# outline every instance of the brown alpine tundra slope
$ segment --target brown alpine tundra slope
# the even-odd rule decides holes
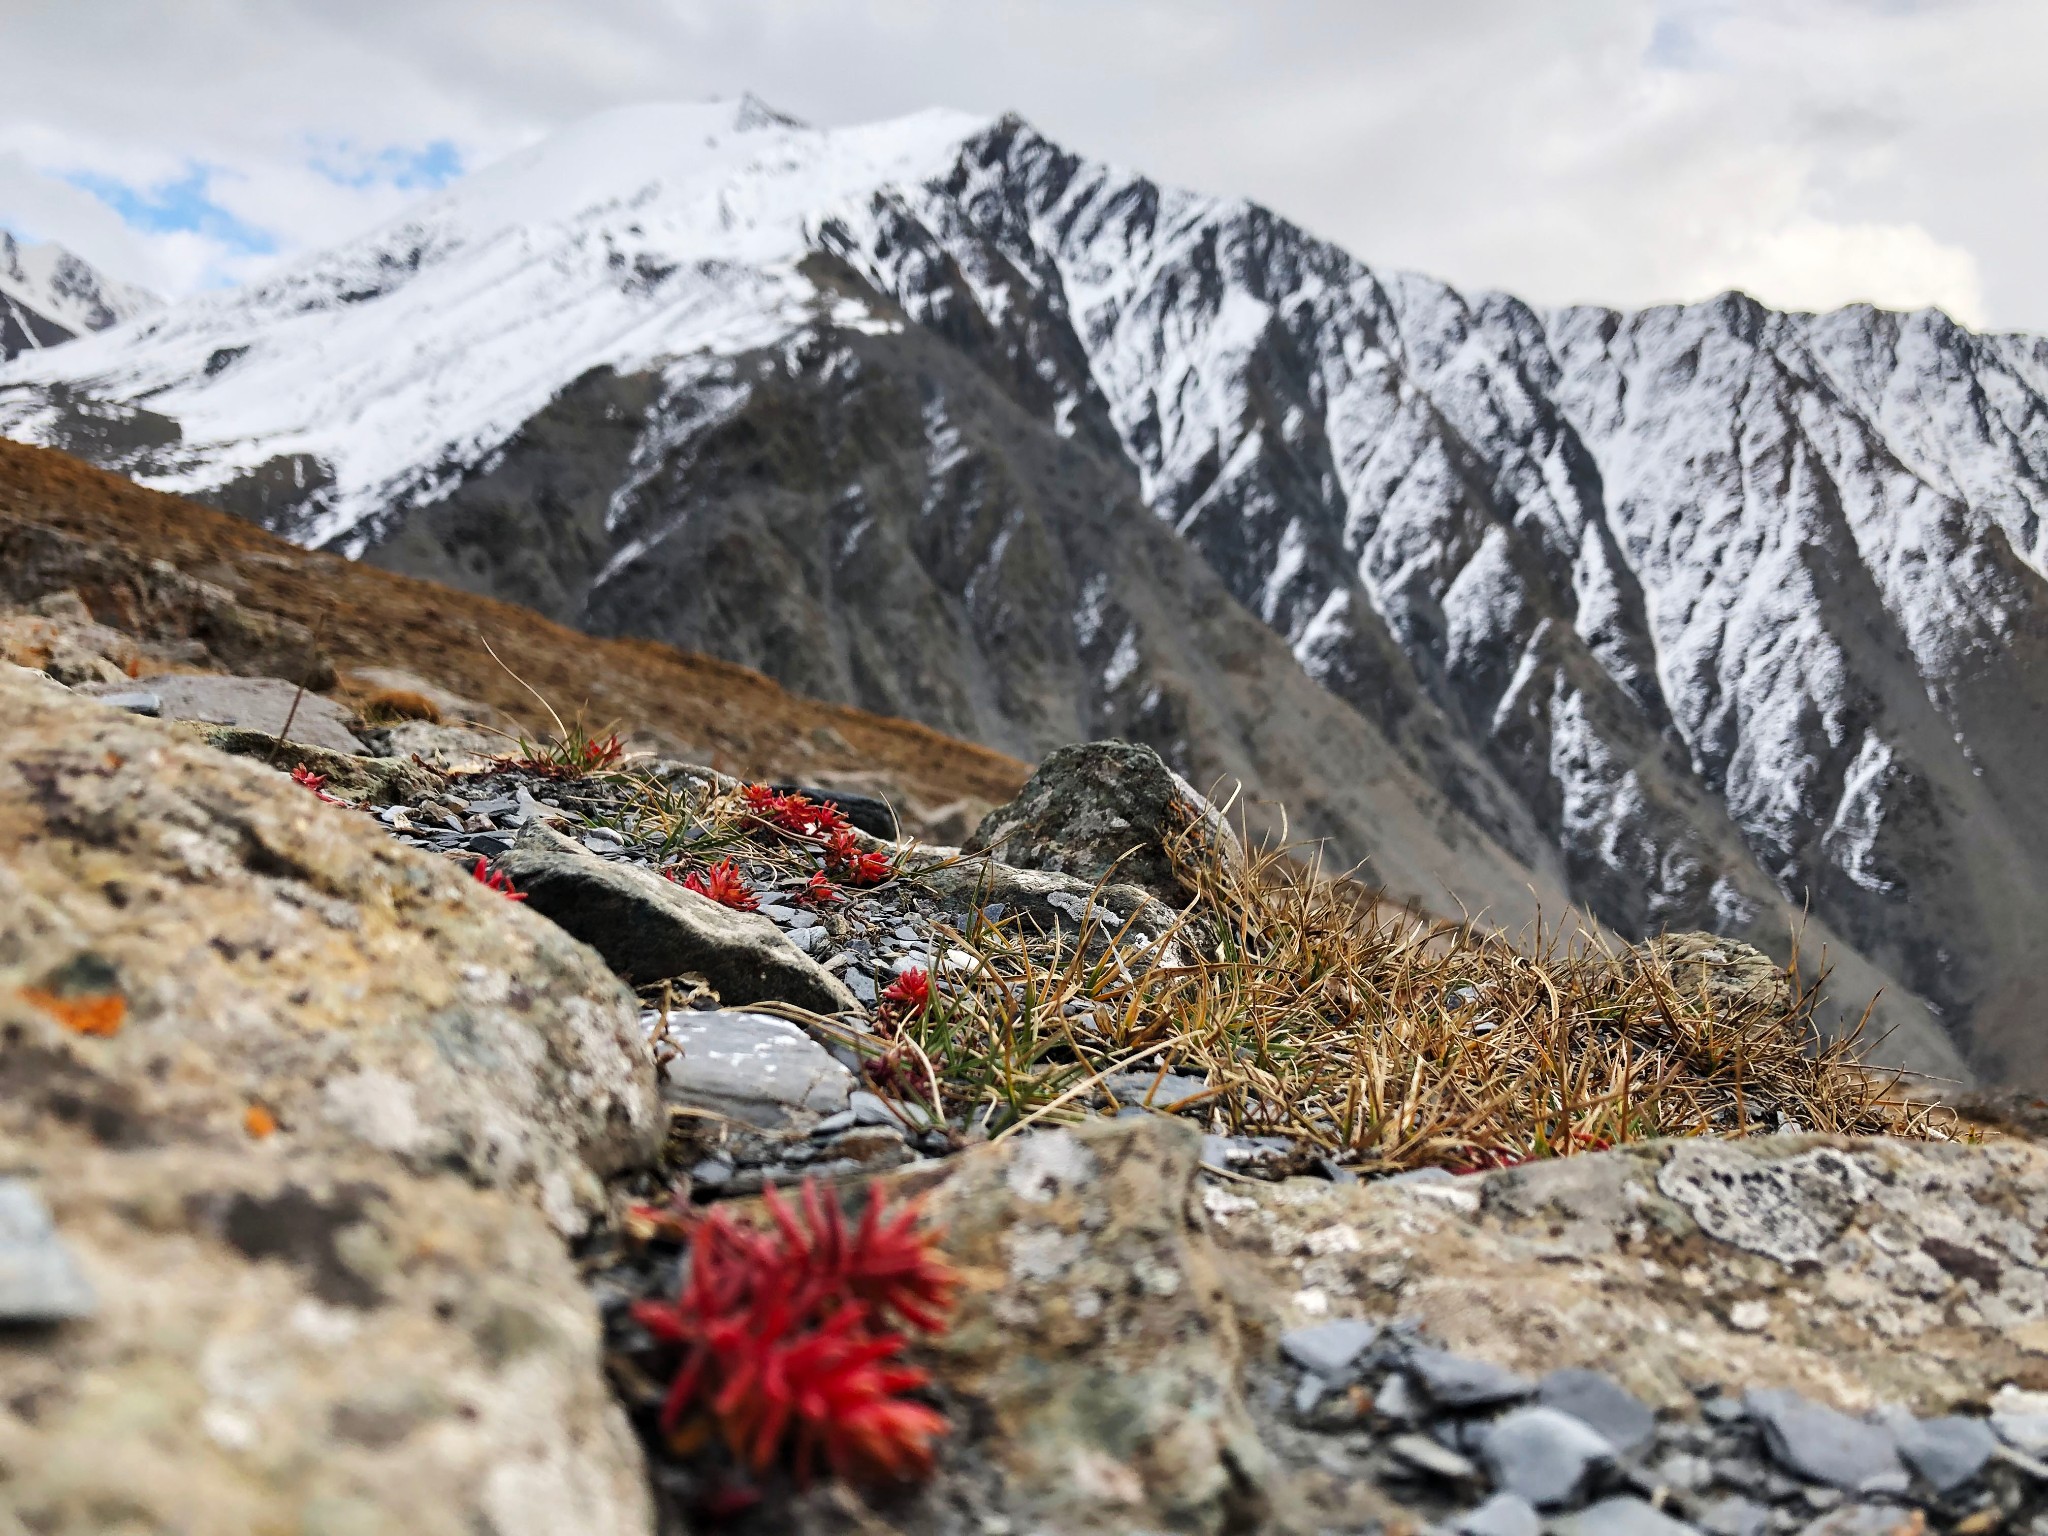
[[[744,777],[828,778],[847,787],[875,786],[933,809],[963,800],[991,805],[1010,799],[1029,772],[1022,762],[917,724],[795,696],[753,670],[649,641],[593,638],[548,621],[528,609],[299,548],[241,520],[179,497],[153,492],[61,453],[0,440],[0,599],[30,595],[8,591],[36,558],[49,558],[51,533],[91,545],[82,556],[98,578],[78,586],[97,618],[139,637],[150,627],[135,578],[157,560],[228,590],[244,612],[294,621],[318,632],[318,648],[339,669],[345,693],[352,674],[379,668],[403,669],[517,722],[536,738],[550,724],[545,710],[512,674],[522,678],[566,718],[580,717],[600,735],[615,724],[637,745],[683,755]]]

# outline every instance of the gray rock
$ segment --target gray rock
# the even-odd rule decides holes
[[[1156,1076],[1150,1072],[1132,1072],[1112,1075],[1104,1080],[1103,1087],[1119,1104],[1134,1104],[1161,1109],[1206,1093],[1209,1086],[1205,1080],[1173,1073]]]
[[[1216,846],[1234,845],[1231,834],[1202,796],[1171,770],[1153,749],[1116,740],[1059,747],[1046,756],[1014,801],[988,814],[969,843],[1011,866],[1068,874],[1093,883],[1112,873],[1117,881],[1137,886],[1173,906],[1185,906],[1195,894],[1177,875],[1168,845],[1185,834]]]
[[[162,714],[163,701],[160,695],[152,692],[131,690],[96,694],[103,705],[146,717],[158,717]]]
[[[810,1134],[815,1138],[825,1138],[853,1128],[860,1122],[853,1110],[848,1109],[829,1116],[812,1127]]]
[[[348,712],[327,697],[280,678],[171,674],[141,679],[159,700],[158,714],[164,719],[198,721],[259,731],[273,737],[282,733],[288,717],[291,725],[289,739],[343,753],[362,753],[364,744],[347,728]],[[77,691],[90,696],[131,695],[138,691],[133,684],[88,684]]]
[[[1908,1467],[1942,1495],[1963,1487],[1979,1473],[1998,1448],[1998,1437],[1985,1420],[1956,1416],[1922,1419],[1901,1411],[1887,1417],[1886,1422]]]
[[[1337,1381],[1349,1375],[1361,1357],[1377,1342],[1381,1331],[1377,1324],[1355,1319],[1341,1319],[1289,1331],[1280,1338],[1280,1351],[1298,1366],[1326,1380]]]
[[[1598,1476],[1613,1465],[1617,1452],[1611,1441],[1585,1422],[1556,1408],[1538,1405],[1516,1409],[1486,1428],[1480,1440],[1480,1454],[1497,1488],[1517,1494],[1543,1510],[1580,1503]]]
[[[528,825],[498,866],[527,898],[527,905],[597,951],[616,974],[633,985],[647,985],[688,972],[702,974],[727,1006],[781,1000],[824,1015],[854,1010],[855,1000],[847,988],[794,946],[770,920],[727,908],[637,867],[605,861],[537,821]]]
[[[1513,1493],[1497,1493],[1482,1504],[1454,1521],[1450,1529],[1459,1536],[1540,1536],[1541,1520],[1535,1508],[1526,1500]]]
[[[1899,1476],[1904,1472],[1893,1437],[1889,1431],[1813,1402],[1788,1389],[1752,1389],[1743,1398],[1749,1415],[1762,1431],[1766,1448],[1781,1467],[1797,1476],[1853,1493],[1870,1488],[1873,1479]]]
[[[1469,1458],[1425,1435],[1409,1433],[1394,1436],[1386,1442],[1386,1450],[1408,1466],[1449,1481],[1466,1482],[1476,1478],[1478,1469]]]
[[[1430,1347],[1417,1347],[1409,1350],[1403,1361],[1403,1369],[1432,1404],[1439,1408],[1466,1409],[1517,1401],[1532,1395],[1536,1383],[1493,1363]]]
[[[1632,970],[1648,967],[1667,971],[1677,990],[1679,1002],[1721,1017],[1761,1011],[1780,1014],[1789,1011],[1795,999],[1787,968],[1745,942],[1705,932],[1682,932],[1662,935],[1635,946],[1622,958]]]
[[[89,1317],[96,1307],[93,1291],[58,1235],[44,1203],[27,1181],[0,1177],[0,1322],[15,1324],[46,1324]]]
[[[932,1115],[924,1106],[915,1102],[891,1100],[864,1089],[856,1089],[850,1096],[849,1104],[856,1123],[865,1126],[888,1126],[900,1130],[906,1127],[916,1130],[927,1130],[933,1127]]]
[[[663,1095],[671,1101],[721,1113],[759,1127],[774,1128],[846,1111],[856,1079],[794,1024],[762,1015],[719,1011],[681,1015],[670,1025],[669,1038],[680,1051],[665,1067]]]
[[[1656,1416],[1646,1405],[1604,1373],[1588,1369],[1568,1368],[1548,1373],[1538,1384],[1537,1401],[1581,1420],[1603,1435],[1623,1455],[1649,1442],[1655,1434]]]
[[[2006,1444],[2028,1456],[2037,1459],[2048,1457],[2048,1394],[2024,1391],[2008,1386],[1998,1391],[1991,1403],[1990,1427]]]
[[[1382,1383],[1373,1401],[1374,1412],[1395,1424],[1412,1424],[1420,1420],[1425,1408],[1407,1377],[1398,1372],[1390,1372]]]
[[[1665,1514],[1646,1501],[1631,1495],[1604,1499],[1578,1512],[1553,1520],[1548,1527],[1553,1536],[1699,1536],[1698,1528]]]

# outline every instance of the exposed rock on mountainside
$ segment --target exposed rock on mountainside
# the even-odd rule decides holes
[[[931,115],[828,134],[734,108],[637,109],[596,120],[434,197],[397,223],[239,294],[208,296],[146,325],[12,363],[0,378],[0,431],[64,446],[162,485],[195,491],[300,539],[533,604],[560,621],[712,649],[808,692],[911,716],[1031,757],[1072,738],[1112,734],[1154,745],[1199,788],[1237,776],[1402,897],[1518,917],[1567,893],[1631,938],[1669,926],[1729,933],[1783,958],[1800,909],[1854,993],[1885,986],[1901,1053],[1950,1070],[1933,1019],[1992,1077],[2041,1079],[2048,1045],[2031,1009],[2048,911],[2048,823],[2031,771],[2048,732],[2048,603],[2038,511],[2048,478],[2048,355],[2030,338],[1971,336],[1937,315],[1777,316],[1738,296],[1676,310],[1550,312],[1371,269],[1254,206],[1181,194],[1068,153],[1022,124]]]
[[[24,243],[0,229],[0,362],[29,351],[48,348],[160,307],[163,301],[145,291],[106,277],[76,255],[52,243]]]
[[[632,996],[582,947],[443,865],[334,815],[281,773],[229,758],[0,665],[0,1167],[46,1205],[90,1282],[95,1309],[57,1334],[9,1327],[0,1347],[0,1508],[32,1530],[81,1536],[118,1526],[239,1532],[279,1529],[630,1533],[647,1527],[639,1459],[598,1372],[594,1315],[562,1243],[608,1208],[601,1180],[650,1157],[663,1128]],[[0,1231],[0,1272],[14,1273],[14,1234]]]

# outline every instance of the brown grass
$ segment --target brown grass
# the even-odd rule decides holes
[[[547,725],[513,671],[568,713],[628,721],[695,759],[746,778],[819,780],[850,772],[878,772],[924,803],[937,806],[966,796],[1002,804],[1022,785],[1029,769],[1016,759],[917,724],[794,695],[751,669],[649,641],[588,637],[521,607],[295,546],[246,522],[183,498],[153,492],[56,451],[0,440],[0,520],[44,525],[94,542],[141,573],[156,558],[187,573],[234,585],[243,608],[312,625],[326,614],[323,646],[342,670],[392,666],[410,671],[452,694],[488,705],[538,740]],[[481,643],[486,636],[504,662],[500,666]]]
[[[393,724],[402,721],[421,721],[437,724],[441,722],[442,712],[434,701],[415,691],[400,689],[380,689],[365,696],[358,704],[358,713],[365,722],[372,725]]]
[[[1639,952],[1618,956],[1590,928],[1569,923],[1518,937],[1361,904],[1349,885],[1271,849],[1243,856],[1183,854],[1185,872],[1202,892],[1177,933],[1142,957],[1087,960],[1085,944],[1056,953],[1012,924],[977,923],[956,938],[981,969],[940,986],[931,1013],[905,1026],[892,1046],[922,1067],[951,1111],[965,1110],[996,1136],[1034,1122],[1080,1116],[1105,1075],[1133,1070],[1204,1077],[1209,1087],[1179,1103],[1219,1133],[1284,1135],[1366,1172],[1435,1165],[1467,1170],[1669,1136],[1735,1136],[1783,1129],[1943,1138],[1956,1132],[1952,1114],[1908,1101],[1897,1081],[1858,1066],[1855,1036],[1829,1043],[1812,1017],[1820,980],[1791,974],[1784,994],[1723,1003]]]

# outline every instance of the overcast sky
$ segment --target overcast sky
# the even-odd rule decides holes
[[[1406,267],[1547,302],[1656,303],[1741,287],[1780,307],[1937,304],[1973,325],[2048,331],[2041,253],[2048,245],[2048,0],[1038,0],[0,0],[0,227],[65,243],[118,275],[173,294],[233,281],[380,221],[426,190],[593,111],[628,102],[756,95],[820,126],[864,121],[934,105],[1020,113],[1070,148],[1203,190],[1258,199],[1379,266]]]

